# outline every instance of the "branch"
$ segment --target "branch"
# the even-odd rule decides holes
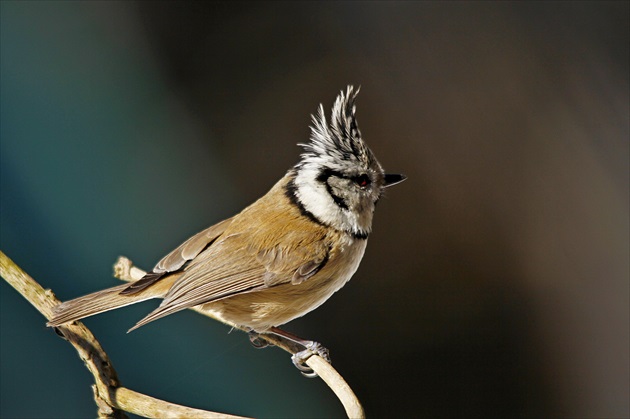
[[[117,374],[104,350],[89,329],[79,322],[56,327],[55,330],[73,345],[88,369],[94,377],[95,383],[93,389],[99,417],[125,417],[123,411],[146,417],[194,418],[242,418],[242,417],[190,408],[160,400],[131,390],[121,386]],[[0,250],[0,275],[50,321],[53,308],[60,303],[51,290],[45,290]]]

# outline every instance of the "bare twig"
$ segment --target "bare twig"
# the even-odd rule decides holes
[[[57,327],[57,331],[74,346],[88,369],[94,377],[95,383],[93,387],[99,417],[125,417],[123,411],[147,417],[192,418],[240,418],[242,417],[190,408],[163,401],[122,387],[107,355],[89,329],[80,322],[73,323]],[[45,290],[0,250],[0,275],[50,321],[53,309],[59,302],[51,290]]]

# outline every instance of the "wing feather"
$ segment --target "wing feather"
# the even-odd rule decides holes
[[[188,261],[193,259],[222,234],[232,221],[232,217],[216,224],[198,233],[191,237],[167,255],[157,263],[153,271],[157,273],[166,272],[172,272],[178,270]]]
[[[265,249],[256,249],[251,246],[243,246],[243,233],[232,233],[228,231],[214,243],[190,262],[183,274],[170,289],[159,307],[135,325],[130,331],[177,311],[236,295],[260,290],[288,282],[298,284],[309,278],[327,262],[330,247],[324,239],[324,235],[318,237],[298,230],[298,234],[304,234],[305,241],[311,238],[313,242],[306,246],[304,241],[297,241],[300,245],[290,249],[285,248],[287,242],[277,237],[273,240],[266,240],[270,245]],[[261,257],[262,253],[269,257]]]

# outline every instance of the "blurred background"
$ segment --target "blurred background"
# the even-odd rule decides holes
[[[310,2],[306,3],[112,2],[0,2],[1,64],[0,248],[40,283],[64,300],[117,284],[110,268],[118,255],[127,255],[140,267],[151,268],[163,255],[192,234],[235,213],[265,193],[299,158],[297,143],[308,140],[310,116],[321,102],[329,109],[337,93],[349,84],[362,85],[357,103],[360,131],[386,169],[410,177],[379,203],[369,246],[361,266],[350,283],[319,309],[285,328],[330,348],[334,365],[357,393],[370,417],[629,417],[629,2]],[[244,334],[191,312],[181,312],[127,335],[125,331],[159,303],[151,301],[85,320],[107,351],[125,387],[192,407],[259,417],[339,417],[345,412],[322,380],[302,378],[281,349],[254,350]],[[72,347],[45,327],[45,319],[5,282],[1,281],[1,417],[93,417],[96,411],[90,388],[92,379]]]

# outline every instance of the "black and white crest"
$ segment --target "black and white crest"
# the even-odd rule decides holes
[[[300,161],[289,174],[292,178],[287,187],[287,194],[294,204],[298,206],[304,214],[317,222],[347,232],[356,238],[366,239],[370,232],[374,207],[381,195],[383,188],[387,186],[383,169],[361,137],[356,118],[355,98],[359,92],[349,85],[345,92],[341,91],[334,103],[329,123],[324,113],[324,107],[320,105],[318,113],[312,117],[311,136],[309,144],[299,144],[305,149]]]
[[[372,153],[363,141],[357,124],[355,99],[360,89],[355,90],[352,86],[348,86],[345,92],[340,92],[332,108],[330,123],[327,122],[323,105],[320,104],[317,114],[312,116],[311,141],[306,144],[298,144],[306,150],[302,157],[302,163],[329,161],[333,163],[345,162],[357,164],[367,169],[374,164],[378,164]]]

